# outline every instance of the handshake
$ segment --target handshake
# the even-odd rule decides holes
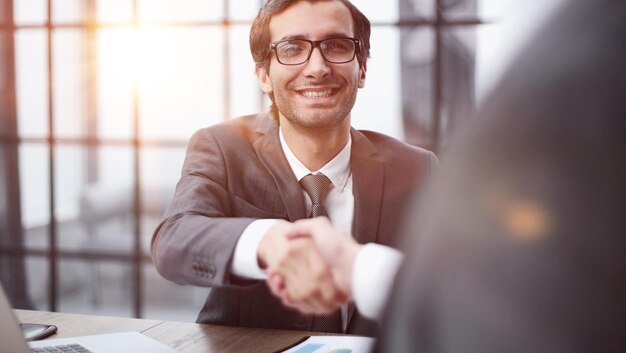
[[[361,247],[348,233],[334,228],[325,216],[300,220],[295,222],[279,221],[271,227],[261,241],[257,252],[259,264],[268,271],[267,284],[274,295],[281,299],[284,305],[306,314],[326,314],[332,312],[352,299],[352,272],[355,259]]]

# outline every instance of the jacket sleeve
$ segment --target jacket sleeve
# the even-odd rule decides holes
[[[210,129],[202,129],[194,134],[190,140],[182,170],[181,178],[177,185],[173,199],[166,210],[163,219],[154,232],[151,244],[152,259],[158,272],[165,278],[177,283],[199,286],[216,286],[229,285],[233,279],[230,273],[230,265],[237,242],[242,232],[255,219],[240,217],[232,217],[231,204],[228,192],[228,172],[223,152],[217,139]]]

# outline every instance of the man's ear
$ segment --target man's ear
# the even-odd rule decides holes
[[[269,94],[273,93],[273,91],[268,71],[264,68],[261,68],[257,67],[255,71],[259,84],[260,87],[263,92],[269,95]]]
[[[359,69],[359,73],[358,88],[364,88],[365,84],[366,74],[367,67],[366,69],[366,63],[362,63]]]

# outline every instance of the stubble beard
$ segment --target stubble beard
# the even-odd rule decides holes
[[[280,114],[295,128],[303,132],[308,131],[312,132],[324,130],[333,129],[342,124],[349,117],[356,100],[357,93],[357,89],[354,88],[344,100],[340,104],[337,108],[329,110],[327,109],[321,109],[316,112],[302,112],[293,101],[289,99],[283,99],[286,95],[281,93],[279,89],[274,96],[275,103]],[[355,82],[355,84],[351,87],[357,87]]]

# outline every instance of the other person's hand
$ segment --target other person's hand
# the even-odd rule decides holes
[[[267,283],[274,295],[278,296],[285,305],[307,314],[321,314],[330,313],[346,302],[348,298],[346,294],[336,286],[331,270],[318,252],[314,239],[307,236],[298,236],[301,232],[296,225],[282,220],[270,228],[259,244],[258,253],[259,265],[267,268],[268,278]]]
[[[358,244],[349,233],[335,229],[326,217],[318,217],[310,219],[303,219],[295,222],[293,227],[287,232],[287,237],[293,240],[304,237],[309,237],[313,240],[318,251],[325,263],[330,269],[332,273],[334,282],[342,292],[346,293],[350,300],[352,296],[352,280],[353,268],[356,257],[362,245]]]

